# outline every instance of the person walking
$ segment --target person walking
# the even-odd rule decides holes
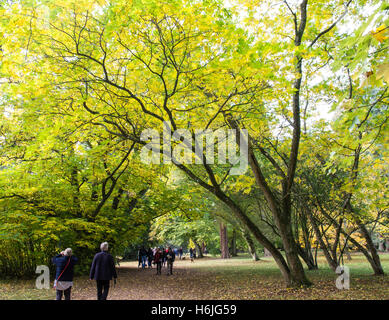
[[[142,264],[142,268],[143,270],[146,266],[147,260],[147,253],[146,249],[142,246],[139,253],[140,253]]]
[[[150,247],[147,252],[147,257],[148,267],[151,268],[152,268],[153,255],[153,251]]]
[[[71,289],[73,285],[74,265],[78,263],[77,257],[73,256],[71,248],[67,248],[59,254],[52,258],[53,265],[56,265],[56,272],[54,284],[54,288],[56,289],[56,300],[62,300],[63,295],[65,300],[71,300]]]
[[[162,266],[163,268],[166,264],[166,261],[167,249],[163,248],[162,249]]]
[[[141,252],[142,254],[141,248],[139,248],[138,253],[138,267],[139,269],[142,264],[142,257]]]
[[[183,249],[181,246],[180,249],[178,251],[179,255],[179,259],[181,260],[183,255]]]
[[[168,250],[166,258],[167,258],[167,267],[168,271],[167,275],[171,275],[173,274],[172,272],[173,268],[173,264],[175,260],[175,254],[171,247],[169,247]]]
[[[154,256],[154,264],[156,264],[157,272],[156,274],[159,275],[161,275],[161,271],[162,257],[162,253],[159,247],[158,249],[157,247],[156,252]]]
[[[111,281],[113,276],[114,280],[114,284],[116,284],[117,275],[114,260],[111,254],[108,253],[108,242],[103,242],[100,246],[101,252],[97,253],[94,257],[91,267],[90,272],[90,280],[96,280],[97,288],[97,300],[106,300],[108,295],[110,284],[110,279]]]
[[[194,252],[193,248],[190,248],[189,252],[190,254],[190,259],[192,263],[194,260]]]

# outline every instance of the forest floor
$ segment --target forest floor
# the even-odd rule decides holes
[[[326,300],[347,299],[389,299],[389,276],[377,277],[372,275],[372,271],[364,257],[358,254],[354,254],[351,261],[345,261],[345,265],[350,268],[350,289],[338,290],[335,284],[338,275],[328,268],[323,257],[319,258],[319,270],[307,270],[307,276],[314,283],[313,287],[301,289],[285,289],[280,272],[272,258],[267,257],[255,262],[245,256],[241,256],[226,260],[208,257],[191,262],[190,260],[177,260],[174,265],[173,275],[167,277],[167,269],[162,267],[162,275],[156,275],[156,269],[137,269],[137,262],[122,262],[118,268],[118,280],[115,287],[111,284],[109,299],[114,300],[149,300],[158,299],[162,300],[173,299],[179,300],[238,299],[248,300],[271,299],[322,299]],[[17,300],[55,299],[55,290],[35,289],[35,280],[0,280],[0,300],[10,299]],[[74,286],[72,290],[72,299],[79,300],[96,300],[96,284],[83,275],[74,278]],[[389,275],[389,254],[382,254],[381,259],[385,273]]]

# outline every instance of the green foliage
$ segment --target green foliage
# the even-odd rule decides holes
[[[387,1],[355,1],[348,7],[336,1],[317,0],[309,4],[305,32],[300,44],[296,45],[297,17],[301,9],[286,2],[275,5],[270,1],[233,1],[228,9],[219,1],[130,1],[116,0],[111,2],[86,0],[56,1],[4,1],[0,8],[0,115],[0,272],[13,276],[31,275],[37,263],[48,264],[51,255],[69,246],[81,259],[80,272],[85,273],[101,241],[109,241],[114,254],[122,254],[125,248],[142,241],[151,228],[151,238],[180,245],[191,239],[216,250],[219,245],[216,219],[222,219],[241,232],[247,227],[211,194],[220,185],[219,192],[233,200],[245,215],[278,247],[282,246],[279,230],[268,200],[250,170],[239,176],[229,175],[230,166],[216,163],[208,165],[189,165],[184,168],[196,185],[183,178],[182,167],[146,165],[140,159],[140,134],[146,127],[162,131],[161,121],[169,120],[178,128],[225,128],[231,116],[248,130],[257,162],[269,190],[278,205],[285,200],[285,173],[289,175],[291,159],[296,158],[297,175],[291,177],[291,202],[286,204],[295,216],[301,213],[301,191],[308,209],[316,209],[312,192],[330,207],[334,214],[344,214],[342,200],[348,198],[353,210],[347,210],[344,217],[351,223],[361,222],[369,224],[376,219],[386,227],[388,160],[388,28]],[[355,30],[345,31],[332,23],[347,13],[349,19],[358,21]],[[324,102],[338,115],[334,120],[318,121],[316,116]],[[374,12],[367,18],[364,10],[373,4]],[[293,229],[299,239],[300,219]],[[295,154],[291,151],[292,142],[299,144]],[[302,70],[296,70],[296,61],[302,61]],[[291,108],[297,97],[300,108]],[[297,124],[303,127],[302,133],[296,131]],[[294,86],[301,78],[301,89]],[[315,180],[313,186],[307,182],[307,178]]]

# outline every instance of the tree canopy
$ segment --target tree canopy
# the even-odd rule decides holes
[[[61,245],[75,246],[87,259],[103,239],[113,243],[117,253],[136,241],[151,227],[160,239],[167,239],[160,228],[167,221],[172,229],[162,229],[182,240],[215,241],[215,218],[225,220],[246,239],[251,239],[270,252],[280,269],[286,285],[306,286],[311,284],[304,271],[303,264],[316,268],[312,249],[320,247],[332,267],[336,268],[345,250],[351,246],[364,253],[376,274],[384,274],[372,237],[374,232],[384,238],[388,233],[388,85],[389,3],[385,1],[352,0],[344,1],[232,1],[228,3],[216,0],[132,1],[63,0],[19,1],[1,1],[0,40],[1,117],[0,128],[0,239],[0,268],[11,274],[12,264],[24,263],[28,274],[38,261],[47,260]],[[239,146],[239,154],[230,148],[224,156],[220,145],[224,136],[218,138],[219,147],[208,152],[206,142],[197,139],[207,132],[235,132],[225,138]],[[164,143],[151,163],[144,163],[144,148],[152,137],[144,134],[150,129],[160,134],[157,141]],[[165,131],[174,132],[167,140],[160,140]]]

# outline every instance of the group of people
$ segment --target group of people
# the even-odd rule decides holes
[[[167,275],[173,275],[173,264],[177,254],[181,260],[183,252],[182,248],[174,250],[170,247],[166,248],[162,248],[156,247],[153,249],[149,248],[147,251],[144,247],[141,247],[138,252],[138,268],[142,267],[142,269],[146,269],[146,265],[151,269],[153,264],[156,265],[157,275],[161,275],[161,270],[163,266],[167,265],[167,271],[168,269]]]
[[[114,285],[116,285],[117,274],[114,259],[112,255],[108,253],[108,242],[103,242],[100,246],[101,252],[97,253],[94,257],[91,265],[89,279],[96,281],[97,291],[97,300],[106,300],[108,295],[111,280],[114,279]],[[74,266],[79,262],[77,257],[73,255],[71,247],[66,249],[51,259],[56,266],[56,271],[54,285],[56,292],[56,300],[62,300],[63,295],[65,300],[71,300],[71,290],[73,286]],[[149,248],[147,251],[143,246],[138,250],[138,269],[141,265],[143,270],[147,264],[149,268],[156,264],[157,275],[161,275],[162,266],[167,265],[167,275],[173,275],[173,264],[177,255],[181,260],[183,256],[183,248],[173,250],[171,247],[165,248],[161,248],[157,247],[153,249]],[[190,255],[192,262],[195,255],[195,251],[191,248]]]
[[[91,280],[95,280],[97,285],[97,300],[106,300],[108,295],[111,280],[114,279],[114,284],[116,284],[117,275],[114,260],[112,255],[108,253],[108,242],[103,242],[100,246],[101,251],[95,255],[91,266],[89,278]],[[56,300],[62,300],[63,295],[66,301],[71,299],[71,289],[73,285],[74,267],[78,262],[78,259],[72,253],[72,248],[68,248],[52,258],[52,262],[56,265],[56,272],[54,284],[54,288],[56,289]]]

